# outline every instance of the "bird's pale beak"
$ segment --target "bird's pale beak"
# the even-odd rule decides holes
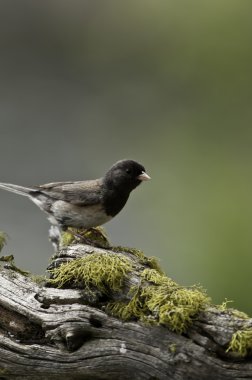
[[[151,178],[148,174],[143,171],[142,172],[137,178],[138,179],[142,181],[148,180],[152,179]]]

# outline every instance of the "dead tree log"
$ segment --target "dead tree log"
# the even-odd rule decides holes
[[[61,249],[50,268],[57,267],[52,276],[54,284],[39,285],[30,277],[17,271],[14,266],[2,263],[0,274],[0,379],[30,379],[34,380],[61,379],[83,380],[88,379],[128,379],[169,380],[210,379],[252,379],[252,320],[242,313],[224,307],[214,307],[199,289],[184,289],[162,274],[155,261],[147,258],[138,251],[116,248],[99,248],[84,244],[72,244]],[[103,260],[102,255],[108,256],[108,262],[99,261],[100,267],[95,268],[95,260]],[[123,263],[122,267],[113,261],[114,257]],[[84,273],[80,268],[82,258],[85,264]],[[100,278],[94,271],[100,268]],[[85,278],[79,277],[78,270]],[[64,268],[63,272],[59,272],[60,268]],[[77,260],[77,265],[71,264]]]

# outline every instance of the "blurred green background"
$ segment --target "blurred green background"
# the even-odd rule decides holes
[[[123,158],[132,158],[142,163],[152,178],[151,182],[145,183],[133,193],[125,209],[105,227],[113,243],[142,248],[146,254],[157,256],[169,276],[183,285],[201,284],[216,303],[220,303],[226,298],[234,301],[233,306],[251,314],[252,306],[250,299],[252,264],[252,173],[252,45],[251,0],[173,1],[168,0],[106,1],[91,0],[87,1],[74,0],[12,1],[5,0],[0,2],[0,181],[26,185],[61,180],[76,180],[100,177],[116,161]],[[1,217],[0,226],[10,237],[4,253],[14,253],[18,266],[43,274],[52,250],[47,238],[48,223],[41,211],[25,198],[1,191],[0,196]]]

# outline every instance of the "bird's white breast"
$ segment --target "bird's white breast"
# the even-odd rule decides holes
[[[101,205],[83,206],[74,205],[64,201],[58,200],[52,204],[52,211],[56,220],[63,220],[65,225],[74,227],[78,227],[89,228],[99,226],[111,220],[111,216],[106,215],[105,211]]]

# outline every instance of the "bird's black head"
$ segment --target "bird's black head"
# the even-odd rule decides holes
[[[124,206],[128,198],[131,191],[139,185],[141,181],[151,179],[145,172],[144,167],[140,164],[134,161],[130,160],[121,160],[114,164],[105,175],[103,179],[103,205],[107,214],[113,216],[115,216]]]
[[[111,189],[116,189],[126,193],[129,193],[135,188],[144,180],[150,179],[150,177],[146,174],[145,169],[142,165],[132,160],[121,160],[114,164],[109,170],[106,174],[104,178],[104,183]]]

